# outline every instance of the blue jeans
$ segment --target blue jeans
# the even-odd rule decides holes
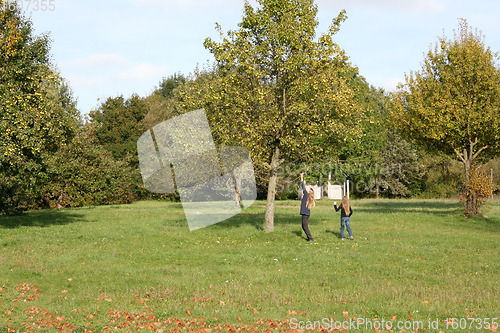
[[[344,223],[346,227],[350,237],[352,237],[352,232],[350,226],[350,217],[342,217],[341,220],[341,237],[343,240],[344,236]]]

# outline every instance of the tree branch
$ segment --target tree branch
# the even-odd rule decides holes
[[[476,137],[474,142],[472,142],[469,138],[470,146],[469,159],[472,161],[474,159],[473,155],[474,147],[478,142],[478,141],[477,137]]]
[[[466,161],[463,154],[459,153],[459,151],[455,148],[452,147],[455,152],[460,159],[463,163],[466,163]]]
[[[488,144],[487,146],[485,146],[480,149],[476,152],[472,158],[473,161],[483,150],[484,150],[490,147],[489,146]]]

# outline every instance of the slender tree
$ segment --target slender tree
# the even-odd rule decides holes
[[[465,183],[464,201],[467,215],[477,215],[479,211],[477,196],[483,191],[471,190],[471,173],[477,181],[477,168],[481,162],[500,153],[500,73],[497,63],[497,55],[485,46],[482,34],[470,28],[465,20],[461,18],[458,30],[452,40],[442,37],[428,53],[419,72],[410,72],[405,79],[405,84],[400,85],[397,92],[393,94],[394,108],[391,115],[394,123],[408,138],[418,142],[429,151],[439,151],[456,158],[463,163]]]
[[[203,95],[203,106],[215,131],[214,135],[221,143],[242,145],[250,150],[255,165],[267,168],[267,203],[265,221],[265,232],[272,232],[274,227],[274,205],[279,165],[286,159],[305,160],[323,152],[323,148],[314,139],[330,136],[339,144],[359,133],[359,129],[354,125],[359,109],[352,90],[346,82],[350,69],[345,52],[334,42],[333,37],[346,17],[344,10],[333,20],[328,32],[316,39],[317,17],[317,7],[312,0],[257,0],[259,7],[254,9],[247,1],[244,7],[244,14],[238,30],[228,32],[226,36],[217,25],[223,41],[217,43],[208,37],[203,45],[215,56],[217,75]],[[189,106],[190,100],[185,96],[184,103]]]

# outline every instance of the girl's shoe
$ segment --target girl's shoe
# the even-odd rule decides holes
[[[350,236],[350,240],[353,240],[355,238],[352,236]]]

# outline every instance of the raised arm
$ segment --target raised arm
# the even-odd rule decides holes
[[[300,176],[301,178],[301,184],[303,192],[307,192],[306,190],[305,183],[303,178],[304,174],[304,172],[301,172]]]

